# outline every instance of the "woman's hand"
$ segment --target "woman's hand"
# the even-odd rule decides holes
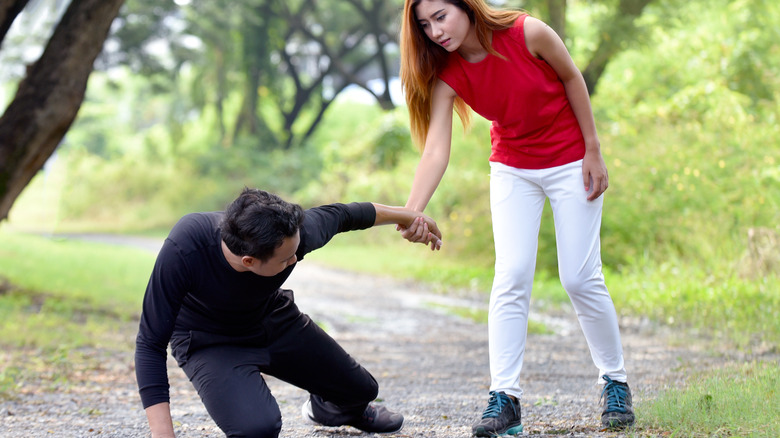
[[[442,245],[441,234],[436,223],[429,217],[423,215],[414,219],[412,223],[407,226],[397,225],[396,229],[401,232],[402,237],[411,242],[416,243],[424,243],[427,247],[430,242],[431,251],[440,250]]]
[[[442,235],[436,223],[433,219],[421,212],[407,207],[391,206],[375,203],[373,203],[376,213],[376,217],[374,225],[396,224],[396,229],[402,232],[402,236],[411,242],[416,243],[431,244],[431,250],[436,250],[441,248],[442,243],[441,239]]]
[[[593,150],[586,150],[582,166],[583,180],[585,191],[589,192],[587,200],[591,201],[595,200],[605,192],[609,185],[607,168],[599,149]]]

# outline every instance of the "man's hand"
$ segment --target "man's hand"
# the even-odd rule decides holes
[[[422,243],[427,246],[430,242],[431,251],[440,250],[442,245],[441,234],[436,223],[429,217],[423,215],[414,219],[412,223],[407,226],[397,225],[396,229],[400,231],[402,236],[407,240],[414,243]]]

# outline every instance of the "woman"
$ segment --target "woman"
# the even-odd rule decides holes
[[[448,165],[451,144],[453,107],[467,126],[470,108],[491,121],[490,195],[496,257],[494,281],[489,306],[490,397],[486,410],[472,428],[476,437],[521,433],[522,427],[518,399],[523,395],[520,382],[541,215],[545,199],[550,199],[554,217],[561,282],[572,300],[604,388],[602,424],[613,429],[633,425],[634,417],[624,364],[616,312],[601,271],[600,228],[604,192],[609,183],[585,83],[559,36],[544,23],[519,11],[493,9],[482,0],[406,0],[401,33],[401,77],[409,109],[413,138],[424,147],[406,207],[422,212],[434,193]],[[406,239],[416,239],[415,228],[401,229]]]

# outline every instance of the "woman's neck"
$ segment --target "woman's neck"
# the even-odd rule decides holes
[[[488,51],[481,45],[476,33],[475,29],[472,24],[470,29],[468,38],[465,40],[457,50],[461,57],[465,59],[467,62],[474,63],[480,62],[488,55]],[[489,35],[489,39],[492,43],[492,30]]]

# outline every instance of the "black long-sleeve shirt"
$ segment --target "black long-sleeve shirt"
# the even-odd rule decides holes
[[[273,277],[263,277],[250,272],[238,272],[229,265],[222,252],[220,224],[224,212],[189,213],[175,225],[160,250],[145,293],[135,353],[136,375],[143,408],[169,401],[169,387],[166,364],[166,349],[174,332],[186,333],[195,330],[222,336],[250,337],[264,335],[264,318],[274,307],[279,289],[294,269],[295,263]],[[299,262],[304,255],[323,246],[337,233],[368,228],[375,223],[376,211],[371,202],[327,205],[306,210],[300,232],[301,241],[296,253]]]

